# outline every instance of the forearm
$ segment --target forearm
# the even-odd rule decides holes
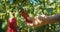
[[[60,14],[55,14],[57,15],[47,16],[42,17],[44,16],[39,16],[38,19],[40,19],[44,24],[48,24],[55,23],[59,21],[60,21]]]
[[[55,14],[57,15],[48,16],[47,19],[48,19],[50,23],[55,23],[60,21],[60,14]]]

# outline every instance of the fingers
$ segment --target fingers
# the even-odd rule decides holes
[[[28,26],[33,26],[33,23],[27,23]]]
[[[33,26],[33,24],[34,18],[30,17],[26,18],[30,21],[32,21],[32,23],[27,22],[24,18],[24,20],[28,26]]]
[[[33,26],[33,21],[32,23],[28,23],[24,18],[25,23],[29,26]],[[29,17],[28,20],[31,21],[33,19]]]
[[[28,26],[36,27],[41,25],[38,25],[42,23],[43,22],[39,20],[38,17],[38,16],[33,17],[35,18],[29,17],[28,18],[29,21],[34,21],[31,23],[26,22],[26,19],[25,21]]]

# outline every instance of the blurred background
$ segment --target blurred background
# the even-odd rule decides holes
[[[51,15],[56,14],[60,14],[60,0],[0,0],[0,32],[7,32],[8,22],[8,20],[10,16],[9,17],[9,13],[12,9],[15,13],[15,16],[17,20],[18,28],[18,32],[60,32],[60,22],[55,23],[53,24],[49,24],[41,27],[35,28],[31,27],[26,25],[26,23],[24,23],[24,19],[21,14],[20,11],[22,9],[17,8],[22,6],[22,3],[23,5],[23,7],[29,15],[31,17],[33,17],[40,14]],[[24,4],[22,2],[22,1],[26,2]]]

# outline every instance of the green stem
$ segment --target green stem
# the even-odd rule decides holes
[[[7,8],[6,5],[7,7],[6,0],[5,1],[5,9],[7,12]]]

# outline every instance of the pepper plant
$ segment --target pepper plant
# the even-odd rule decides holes
[[[17,20],[17,27],[19,32],[21,31],[24,32],[22,31],[27,32],[31,32],[29,31],[34,32],[57,32],[55,31],[59,32],[57,31],[60,27],[60,24],[58,23],[50,24],[37,28],[33,28],[29,26],[28,27],[24,21],[24,18],[21,13],[20,11],[22,10],[18,8],[22,6],[30,17],[33,17],[40,14],[50,15],[55,14],[60,14],[60,3],[59,5],[60,1],[60,0],[23,0],[25,1],[21,0],[0,0],[0,25],[1,23],[0,27],[0,29],[1,27],[0,32],[5,32],[6,31],[7,32],[8,28],[7,30],[8,24],[8,20],[10,16],[10,14],[9,13],[13,10],[15,12],[15,16]],[[24,2],[24,4],[22,3]],[[23,7],[22,5],[23,4]]]

